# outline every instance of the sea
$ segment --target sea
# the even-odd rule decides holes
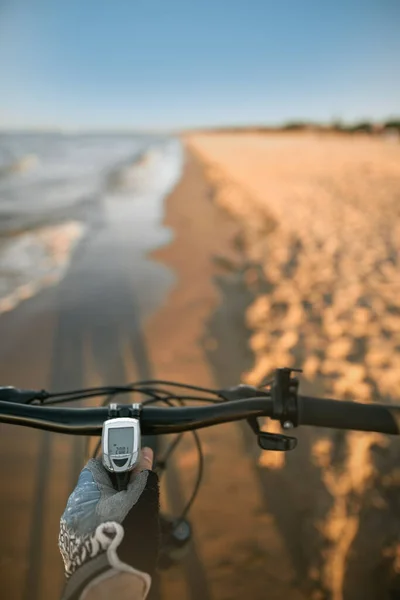
[[[41,291],[44,287],[58,283],[66,275],[76,247],[92,232],[101,226],[100,216],[105,206],[135,205],[149,216],[147,221],[162,218],[163,200],[180,179],[183,163],[183,153],[179,140],[168,136],[152,135],[116,134],[18,133],[0,133],[0,314],[13,309],[21,302]],[[142,228],[139,235],[146,238],[146,230]]]

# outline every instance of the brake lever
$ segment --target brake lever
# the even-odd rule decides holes
[[[280,434],[273,434],[268,432],[260,431],[258,434],[258,443],[260,447],[264,450],[277,451],[289,451],[294,449],[297,445],[297,438]]]
[[[289,451],[294,449],[297,445],[297,439],[293,437],[264,431],[260,429],[257,417],[251,417],[246,420],[255,434],[256,434],[259,447],[264,450],[277,451]]]
[[[257,417],[249,417],[247,421],[252,430],[257,435],[258,444],[263,450],[278,451],[289,451],[294,449],[297,445],[297,439],[293,437],[280,434],[266,432],[261,430],[258,422]],[[219,393],[224,396],[227,400],[236,400],[253,397],[262,397],[266,395],[266,392],[250,385],[242,384],[227,389],[219,390]]]

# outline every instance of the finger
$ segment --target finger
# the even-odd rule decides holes
[[[144,447],[141,451],[141,454],[140,459],[138,464],[135,468],[135,472],[140,472],[144,470],[151,470],[153,466],[153,462],[154,454],[152,449],[148,447]]]

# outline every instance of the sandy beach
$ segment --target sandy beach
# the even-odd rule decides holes
[[[363,136],[322,136],[317,134],[243,135],[199,135],[187,138],[188,145],[206,165],[207,176],[214,186],[214,201],[240,221],[244,254],[253,271],[246,277],[250,288],[261,280],[263,289],[246,310],[246,322],[252,333],[249,344],[254,354],[254,363],[244,376],[246,381],[257,385],[277,366],[295,366],[303,369],[310,391],[340,398],[387,402],[397,400],[400,383],[400,312],[399,237],[400,148],[398,144]],[[314,465],[318,484],[302,471],[301,456],[291,456],[288,462],[270,455],[260,456],[259,467],[282,472],[277,492],[286,505],[287,520],[295,514],[302,523],[303,547],[296,550],[307,563],[306,577],[316,584],[314,598],[380,598],[385,587],[385,562],[398,552],[399,513],[393,495],[398,485],[398,444],[376,434],[311,432],[305,449],[307,464]],[[305,514],[293,480],[300,475],[303,485],[313,489]],[[287,492],[291,502],[283,499]]]
[[[166,200],[163,226],[170,230],[173,240],[144,256],[143,262],[135,258],[126,218],[119,237],[119,224],[113,221],[113,235],[96,237],[95,252],[76,256],[64,282],[23,303],[0,318],[1,336],[9,341],[1,350],[0,372],[3,381],[20,385],[56,388],[129,381],[157,377],[214,387],[234,385],[241,380],[257,384],[277,366],[303,367],[302,391],[368,401],[395,400],[400,381],[400,316],[399,239],[400,147],[387,141],[363,137],[295,135],[198,135],[185,137],[186,157],[182,178]],[[340,433],[303,428],[298,431],[299,448],[286,456],[260,453],[248,425],[235,423],[201,431],[205,457],[205,481],[190,516],[194,532],[192,548],[181,564],[162,574],[158,600],[234,600],[249,596],[254,600],[387,600],[399,548],[399,457],[396,442],[374,434]],[[12,600],[36,600],[53,597],[62,584],[61,560],[56,550],[58,520],[84,457],[83,444],[68,438],[2,426],[0,476],[9,483],[2,497],[1,527],[7,541],[1,561],[1,583]],[[162,510],[177,514],[191,492],[197,469],[197,456],[189,435],[162,486]],[[118,239],[117,267],[109,272],[113,293],[101,275],[108,245]]]

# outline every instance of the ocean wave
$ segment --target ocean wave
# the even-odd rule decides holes
[[[0,177],[5,177],[5,176],[34,170],[38,165],[40,161],[36,154],[27,154],[13,161],[6,165],[0,166]]]
[[[132,160],[130,160],[118,166],[112,170],[108,177],[107,184],[108,191],[124,194],[137,194],[153,192],[165,193],[165,189],[169,190],[176,181],[180,174],[182,161],[180,144],[176,139],[169,142],[148,148],[143,151]]]
[[[12,310],[22,301],[31,297],[44,288],[58,283],[65,273],[70,263],[72,252],[86,231],[85,224],[75,221],[44,227],[2,240],[0,247],[0,313]]]
[[[0,189],[0,314],[13,309],[23,300],[31,297],[47,286],[57,284],[66,274],[74,249],[83,236],[87,235],[90,245],[91,233],[99,233],[100,229],[128,227],[134,230],[138,250],[145,252],[159,243],[151,224],[160,222],[163,214],[163,200],[180,178],[183,160],[180,141],[170,138],[126,140],[114,140],[114,147],[108,138],[85,141],[78,137],[61,144],[62,140],[42,139],[46,152],[42,151],[39,168],[34,172],[35,154],[26,154],[14,164],[16,176],[4,179]],[[33,172],[19,178],[18,171],[31,168]],[[83,153],[79,161],[79,152]]]

